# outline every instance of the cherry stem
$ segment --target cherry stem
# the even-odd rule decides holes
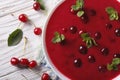
[[[21,27],[22,23],[21,21],[18,26],[19,29],[23,29],[24,24],[23,27],[22,25]]]
[[[21,74],[21,76],[22,76],[26,79],[24,80],[28,80],[28,79],[25,75]]]
[[[26,46],[28,42],[28,38],[26,37],[24,37],[24,49],[23,47],[24,54],[26,51]]]
[[[31,21],[30,22],[36,29],[36,25]]]

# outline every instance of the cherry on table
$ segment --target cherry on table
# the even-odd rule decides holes
[[[34,60],[33,60],[29,62],[29,68],[35,68],[37,66],[37,62]]]
[[[24,58],[20,59],[20,65],[23,66],[28,66],[29,64],[29,60],[27,58]]]
[[[19,20],[22,22],[27,22],[28,20],[28,18],[26,14],[20,14],[19,16]]]
[[[10,61],[12,65],[18,65],[19,63],[19,59],[15,57],[12,57]]]
[[[49,74],[45,73],[43,73],[41,77],[41,80],[51,80]]]
[[[39,11],[41,7],[39,2],[35,2],[33,5],[33,9],[37,11],[38,9]]]
[[[34,30],[34,34],[36,35],[40,35],[42,33],[42,29],[37,27],[35,27]]]

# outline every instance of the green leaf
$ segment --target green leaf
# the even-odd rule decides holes
[[[20,43],[21,39],[22,41],[23,33],[21,29],[17,29],[11,33],[8,38],[8,46],[15,46]]]
[[[88,33],[82,33],[81,36],[84,40],[86,38],[90,36],[89,35]]]
[[[120,63],[120,58],[114,58],[112,62],[114,64],[119,65]]]
[[[112,7],[107,7],[106,10],[107,13],[110,14],[114,13],[115,9]]]
[[[94,39],[95,38],[92,38],[92,42],[96,47],[98,45]]]
[[[84,13],[84,11],[78,11],[77,14],[78,17],[81,17]]]
[[[111,71],[112,70],[118,70],[118,66],[120,63],[120,58],[113,58],[112,63],[107,65],[107,69]]]
[[[84,5],[84,1],[82,0],[76,0],[76,6],[77,6],[82,9]]]
[[[72,10],[76,11],[79,10],[79,7],[75,6],[77,5],[73,5],[71,6]]]
[[[65,41],[65,36],[64,35],[57,32],[56,33],[55,31],[54,36],[52,40],[53,43],[59,43],[63,41],[64,39]]]
[[[82,0],[76,0],[76,4],[71,6],[72,10],[76,11],[82,9],[84,5],[84,1]]]
[[[109,71],[113,70],[113,67],[109,64],[107,64],[107,68]]]
[[[52,41],[53,43],[57,43],[61,42],[61,39],[59,38],[53,38]]]
[[[118,70],[118,66],[117,65],[113,65],[113,70],[116,70],[114,71]]]
[[[115,14],[111,14],[109,17],[110,20],[115,20],[116,16]]]
[[[95,38],[89,37],[91,36],[87,33],[83,33],[82,32],[81,37],[86,44],[87,47],[89,48],[93,46],[97,46],[97,44],[95,40],[93,39]]]
[[[119,18],[118,12],[112,7],[108,7],[105,9],[109,16],[110,20],[118,20]]]
[[[61,40],[65,40],[65,37],[62,33],[61,36]]]

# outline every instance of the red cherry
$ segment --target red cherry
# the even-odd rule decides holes
[[[77,27],[76,26],[72,26],[69,28],[71,33],[74,34],[77,32]]]
[[[22,22],[27,22],[28,20],[28,18],[26,14],[20,14],[19,16],[19,20]]]
[[[46,73],[44,73],[41,78],[41,80],[50,80],[50,76]]]
[[[24,66],[28,66],[29,64],[29,60],[25,58],[21,58],[23,59],[20,59],[20,65]]]
[[[107,70],[106,66],[105,65],[102,65],[98,66],[98,71],[101,72],[106,72]]]
[[[75,59],[74,62],[75,67],[81,67],[82,63],[81,59]]]
[[[37,66],[37,62],[34,60],[33,60],[29,62],[29,68],[33,68]]]
[[[37,26],[34,30],[34,34],[36,35],[40,35],[42,33],[42,29],[41,28],[37,28]]]
[[[40,3],[39,2],[35,2],[33,5],[33,9],[36,10],[40,10]]]
[[[12,60],[10,61],[12,65],[18,65],[19,63],[19,59],[14,57],[10,59]]]

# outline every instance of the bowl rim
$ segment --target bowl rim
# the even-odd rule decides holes
[[[43,32],[42,36],[43,40],[42,41],[43,52],[45,56],[46,62],[47,60],[48,66],[49,64],[51,68],[56,75],[57,73],[57,76],[61,78],[63,80],[72,80],[70,79],[59,71],[54,65],[51,60],[48,54],[46,47],[45,39],[46,29],[51,17],[57,8],[64,2],[65,2],[65,0],[61,0],[57,5],[54,9],[53,7],[53,10],[51,10],[50,14],[49,14],[46,22],[45,23],[44,27],[43,28]]]

